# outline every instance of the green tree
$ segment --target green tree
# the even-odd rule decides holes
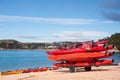
[[[0,43],[0,48],[7,48],[7,43],[3,42]]]
[[[102,39],[100,39],[97,41],[109,40],[109,44],[112,44],[118,48],[116,49],[119,49],[120,51],[120,33],[114,33],[116,34],[112,34],[110,37],[106,37]]]
[[[110,44],[114,44],[117,48],[118,49],[120,50],[120,33],[116,33],[112,35],[111,34],[110,40],[109,38]]]

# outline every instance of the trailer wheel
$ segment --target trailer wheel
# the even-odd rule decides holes
[[[75,72],[75,66],[73,65],[72,64],[69,68],[69,69],[71,73]]]
[[[85,67],[85,71],[91,71],[91,67]]]

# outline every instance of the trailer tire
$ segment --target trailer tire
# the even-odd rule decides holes
[[[71,73],[75,72],[75,66],[73,65],[72,64],[69,68],[69,69]]]
[[[85,71],[91,71],[91,67],[85,67]]]

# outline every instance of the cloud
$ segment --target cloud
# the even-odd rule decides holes
[[[95,41],[101,38],[103,38],[109,36],[109,34],[105,32],[90,31],[62,31],[64,32],[57,33],[53,33],[53,35],[41,36],[42,35],[38,36],[26,36],[28,35],[24,36],[17,36],[17,38],[25,39],[29,40],[32,39],[33,40],[34,38],[34,41],[39,42],[52,42],[67,41],[84,41],[95,40]]]
[[[87,24],[91,24],[97,21],[93,19],[78,19],[64,18],[50,18],[36,17],[30,17],[16,16],[12,16],[0,15],[0,22],[15,22],[20,21],[33,22],[47,23],[56,24],[67,24],[67,25],[71,24],[80,25]]]
[[[109,22],[107,21],[100,21],[93,19],[78,19],[64,18],[50,18],[36,17],[30,17],[16,16],[12,16],[0,15],[0,22],[31,22],[40,23],[55,24],[70,25],[82,25],[95,24],[99,24]]]
[[[93,40],[98,40],[99,38],[103,38],[107,36],[109,36],[109,34],[105,32],[89,31],[66,31],[53,35],[54,38],[60,39],[66,41],[64,40],[73,41],[77,41],[75,40],[80,41]]]
[[[120,2],[118,1],[113,1],[115,2],[110,2],[103,4],[103,7],[109,9],[120,9]]]
[[[17,16],[12,16],[0,15],[0,22],[30,22],[41,23],[54,24],[69,25],[83,25],[94,24],[98,24],[107,23],[108,25],[108,22],[111,23],[115,23],[115,22],[105,21],[101,21],[94,19],[79,19],[65,18],[50,18],[36,17],[31,17]]]
[[[44,36],[15,36],[18,38],[31,39],[38,39],[46,37]]]
[[[64,32],[54,33],[51,35],[39,35],[35,36],[37,35],[31,36],[31,35],[17,36],[14,38],[18,38],[23,40],[23,41],[27,39],[28,40],[32,40],[33,41],[34,40],[36,42],[52,42],[67,41],[84,41],[95,40],[95,41],[101,38],[103,38],[109,36],[109,34],[105,32],[90,31],[62,31]]]
[[[120,13],[116,13],[110,12],[112,13],[106,13],[104,12],[103,14],[106,18],[111,20],[114,21],[120,22]]]
[[[115,1],[113,2],[109,2],[104,4],[103,7],[104,9],[102,13],[104,17],[108,19],[116,22],[120,22],[120,2],[119,1]]]
[[[60,40],[69,41],[84,41],[95,40],[95,41],[101,38],[103,38],[109,36],[110,36],[110,34],[105,32],[91,31],[63,31],[65,32],[61,32],[57,34],[53,35],[53,37]]]
[[[109,34],[105,32],[89,31],[65,31],[60,34],[56,34],[55,37],[57,36],[58,37],[62,37],[60,38],[64,37],[62,38],[67,37],[73,37],[71,38],[78,37],[98,37],[103,36]]]

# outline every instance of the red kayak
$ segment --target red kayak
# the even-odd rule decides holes
[[[90,62],[77,63],[72,64],[68,63],[55,63],[54,66],[61,67],[71,67],[69,66],[74,65],[76,67],[83,67],[96,66],[105,65],[109,65],[113,63],[115,61],[113,60],[97,60],[99,61],[88,63]]]
[[[58,55],[53,55],[48,57],[49,60],[62,61],[66,61],[77,62],[90,61],[92,58],[92,60],[95,59],[106,58],[114,55],[114,52],[107,53],[105,52],[85,52],[83,53],[76,53],[72,54]]]
[[[109,40],[105,40],[103,41],[99,41],[94,43],[97,45],[97,46],[101,44],[105,44],[109,42]]]
[[[75,68],[78,67],[84,67],[86,71],[91,71],[91,66],[109,65],[113,63],[114,60],[101,60],[101,58],[107,58],[114,55],[114,52],[109,52],[112,50],[109,50],[114,48],[114,46],[113,45],[109,45],[105,44],[108,43],[108,40],[104,40],[106,41],[94,42],[92,41],[88,42],[84,42],[72,45],[72,47],[70,46],[66,47],[66,45],[64,49],[63,48],[56,50],[52,51],[48,51],[45,53],[49,54],[48,60],[49,59],[50,60],[56,61],[58,62],[54,64],[54,66],[59,67],[65,67],[69,68],[70,72],[75,72]]]
[[[105,51],[109,49],[112,49],[114,47],[110,46],[106,47],[102,46],[97,46],[99,47],[90,47],[82,48],[68,49],[62,49],[51,51],[47,51],[46,53],[50,55],[60,55],[67,54],[76,53],[89,52],[94,52]]]

